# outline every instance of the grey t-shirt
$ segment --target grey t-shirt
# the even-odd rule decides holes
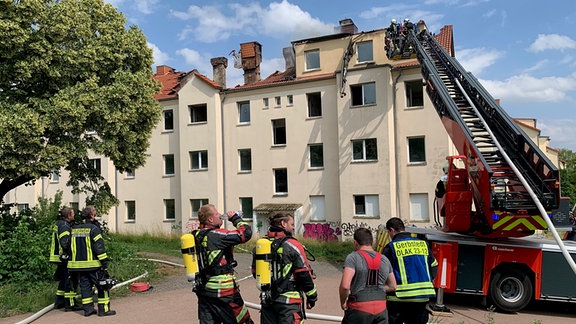
[[[344,268],[351,268],[355,270],[355,273],[351,283],[350,294],[353,295],[357,293],[365,287],[366,285],[368,273],[368,265],[365,259],[358,251],[354,251],[347,256],[344,264]],[[393,270],[390,262],[383,254],[381,257],[380,267],[378,275],[378,286],[384,290],[384,285],[389,274],[393,272]],[[365,250],[368,255],[373,258],[377,252],[372,250]]]

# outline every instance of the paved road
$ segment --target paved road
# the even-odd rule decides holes
[[[58,310],[52,310],[34,322],[34,324],[53,323],[65,324],[70,323],[158,323],[197,323],[196,296],[191,290],[190,284],[185,280],[183,268],[175,268],[174,275],[161,282],[151,283],[154,288],[148,292],[134,293],[122,298],[115,298],[112,290],[112,309],[119,311],[116,316],[100,318],[96,316],[86,318],[82,316],[82,312],[68,313]],[[454,324],[475,324],[479,323],[514,324],[538,323],[543,324],[564,323],[576,323],[576,308],[574,304],[537,304],[517,314],[504,314],[489,312],[482,308],[480,299],[470,296],[466,297],[458,296],[446,296],[446,304],[453,312],[452,317],[431,317],[431,323]],[[318,277],[316,281],[319,292],[319,301],[311,313],[335,316],[342,316],[338,298],[338,286],[340,281],[341,269],[337,266],[323,262],[313,262],[313,267]],[[244,299],[248,302],[258,304],[258,291],[255,286],[255,281],[250,278],[242,281],[240,285]],[[237,268],[239,278],[250,276],[249,268],[250,256],[245,254],[236,254],[239,264]],[[17,323],[33,314],[27,314],[9,318],[0,319],[0,324]],[[259,323],[258,310],[250,309],[254,322]],[[314,320],[307,320],[306,323],[331,323],[327,321]]]

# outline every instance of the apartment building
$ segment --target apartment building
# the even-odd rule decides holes
[[[146,166],[125,174],[117,173],[108,160],[95,158],[121,204],[104,216],[112,230],[117,232],[180,233],[198,227],[197,210],[204,203],[213,203],[220,211],[240,209],[260,234],[267,229],[267,216],[277,211],[294,213],[298,235],[331,240],[349,238],[359,226],[375,229],[393,215],[422,227],[433,223],[434,187],[441,175],[446,156],[457,154],[425,92],[419,66],[415,59],[391,61],[387,58],[384,47],[385,29],[359,32],[351,19],[344,19],[335,34],[293,41],[292,46],[283,50],[286,63],[285,70],[262,78],[260,72],[263,50],[258,41],[241,44],[241,64],[244,71],[244,84],[233,88],[226,87],[227,58],[218,57],[211,60],[214,70],[213,80],[195,71],[179,72],[167,66],[158,66],[154,77],[162,83],[162,90],[156,97],[163,108],[162,120],[153,132]],[[65,202],[75,206],[82,205],[82,197],[72,196],[64,187],[65,181],[41,180],[43,186],[23,187],[8,195],[6,202],[26,202],[32,206],[39,195],[50,196],[58,189],[65,190]],[[452,26],[445,26],[437,36],[442,45],[453,54]],[[535,126],[524,123],[536,141],[541,138]]]

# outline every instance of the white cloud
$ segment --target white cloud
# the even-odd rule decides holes
[[[152,49],[153,53],[154,65],[158,66],[159,65],[167,65],[168,61],[170,60],[170,56],[166,53],[161,51],[159,47],[152,43],[147,43],[148,47]]]
[[[549,64],[549,60],[547,59],[545,59],[538,62],[532,66],[525,69],[524,69],[523,73],[527,73],[540,70]]]
[[[536,78],[527,74],[516,75],[503,81],[495,80],[480,80],[483,85],[493,97],[502,99],[506,102],[558,102],[564,100],[571,100],[570,96],[576,89],[576,75],[571,75],[564,77],[550,77]]]
[[[157,2],[158,4],[159,0],[137,0],[139,1],[135,1],[135,5],[138,11],[139,11],[144,14],[150,14],[154,13],[156,8],[155,9]]]
[[[528,50],[532,52],[537,52],[555,50],[576,49],[576,41],[567,36],[560,35],[556,34],[539,34],[536,40],[529,46]]]
[[[286,0],[280,2],[273,2],[267,7],[262,7],[257,4],[246,5],[242,4],[231,4],[227,7],[213,5],[200,7],[191,4],[185,12],[175,10],[171,13],[174,17],[192,22],[179,35],[180,40],[192,37],[202,42],[211,43],[228,39],[234,34],[245,34],[255,36],[262,35],[281,39],[299,37],[310,37],[333,33],[333,25],[324,23],[320,20],[313,17],[296,5],[291,4]]]
[[[503,52],[495,50],[487,50],[484,48],[474,48],[470,49],[466,49],[456,50],[456,56],[461,65],[468,71],[473,73],[474,75],[478,75],[484,71],[487,68],[496,62],[496,61],[504,56]]]
[[[576,138],[576,119],[566,119],[538,120],[538,128],[542,131],[541,134],[550,137],[550,146],[557,149],[564,148],[576,151],[576,141],[573,140]]]
[[[187,66],[191,66],[191,69],[197,69],[200,73],[212,78],[212,67],[210,63],[211,56],[207,53],[203,54],[195,50],[187,48],[176,50],[176,54],[182,56]]]

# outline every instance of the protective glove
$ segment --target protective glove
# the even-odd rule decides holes
[[[64,253],[62,254],[60,254],[59,258],[61,262],[68,262],[69,256],[68,254]]]
[[[306,302],[306,308],[308,309],[312,309],[315,305],[317,301],[318,297],[317,298],[317,293],[316,293],[312,295],[307,297]]]

